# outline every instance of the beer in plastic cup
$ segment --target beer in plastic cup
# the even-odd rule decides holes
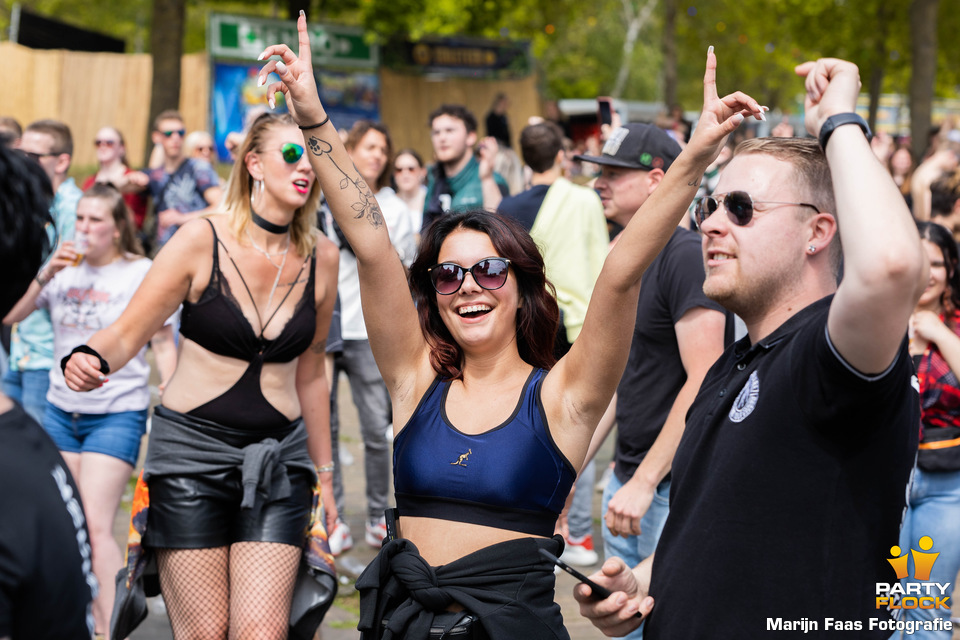
[[[80,232],[76,232],[74,239],[74,249],[77,255],[73,262],[73,266],[79,266],[82,262],[88,250],[88,239],[87,234]]]

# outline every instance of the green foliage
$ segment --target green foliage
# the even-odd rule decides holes
[[[885,93],[905,93],[909,90],[910,59],[909,0],[690,0],[679,4],[677,17],[678,97],[687,108],[696,108],[701,99],[700,83],[706,47],[713,43],[718,54],[720,91],[738,88],[758,97],[762,103],[787,110],[798,109],[803,83],[792,74],[795,63],[825,55],[846,58],[859,64],[865,87],[874,68],[882,71]],[[589,97],[611,92],[621,63],[625,26],[622,0],[386,0],[311,0],[311,19],[364,26],[375,40],[455,35],[530,40],[546,98]],[[21,0],[23,5],[39,13],[124,39],[130,52],[148,50],[153,0],[78,2],[74,0]],[[662,3],[642,30],[633,55],[624,99],[655,100],[662,98]],[[287,0],[188,0],[184,53],[205,50],[207,16],[211,11],[286,18]],[[938,26],[937,96],[957,96],[960,90],[960,12],[952,11],[948,0],[941,0]],[[0,3],[0,29],[9,27],[10,3]]]

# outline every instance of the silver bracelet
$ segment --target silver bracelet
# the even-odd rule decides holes
[[[331,461],[331,462],[315,468],[316,472],[319,473],[330,472],[334,471],[335,467],[335,463]]]

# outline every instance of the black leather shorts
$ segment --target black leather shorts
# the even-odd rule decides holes
[[[232,469],[221,473],[184,476],[152,476],[149,480],[150,507],[144,544],[149,547],[185,549],[223,547],[233,543],[250,541],[283,543],[299,547],[303,545],[312,502],[312,488],[310,475],[298,471],[290,474],[291,494],[286,498],[264,503],[257,514],[251,509],[240,509],[243,493],[240,469]]]

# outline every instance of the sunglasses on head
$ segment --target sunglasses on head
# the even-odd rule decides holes
[[[292,143],[286,143],[281,146],[280,151],[285,162],[289,164],[295,164],[300,160],[304,152],[304,147],[298,144]]]
[[[465,279],[466,273],[470,273],[479,287],[488,290],[495,290],[500,288],[506,283],[510,259],[495,257],[485,258],[467,269],[453,262],[440,263],[428,269],[428,273],[432,284],[437,293],[443,295],[450,295],[459,291]]]
[[[743,191],[733,191],[719,196],[704,196],[695,199],[695,217],[698,227],[723,204],[731,221],[740,226],[744,226],[750,223],[755,212],[754,205],[759,204],[803,206],[813,208],[818,214],[820,211],[815,205],[807,203],[771,201],[754,201],[748,193]]]
[[[118,141],[112,140],[101,140],[99,139],[94,141],[95,147],[99,147],[103,146],[112,148],[118,144]]]
[[[170,138],[175,134],[182,138],[186,133],[186,129],[176,129],[174,130],[166,130],[161,132],[165,137]]]

